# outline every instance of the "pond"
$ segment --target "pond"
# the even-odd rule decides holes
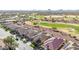
[[[24,44],[22,40],[20,40],[20,37],[18,41],[15,41],[19,44],[17,48],[15,49],[18,50],[33,50],[33,49],[28,43],[30,42],[25,43]],[[16,35],[13,35],[8,32],[10,31],[6,31],[2,28],[0,28],[0,38],[3,39],[7,37],[7,36],[11,36],[11,35],[16,37]],[[30,43],[31,45],[31,42]]]

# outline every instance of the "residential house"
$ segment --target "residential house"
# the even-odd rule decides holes
[[[50,50],[56,50],[61,49],[61,48],[64,44],[64,40],[61,38],[57,38],[54,37],[50,38],[44,42],[44,48]]]
[[[52,37],[51,36],[51,35],[45,32],[41,32],[39,33],[33,37],[33,42],[34,42],[39,45],[39,44],[43,44],[43,42]]]

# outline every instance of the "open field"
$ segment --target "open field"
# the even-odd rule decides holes
[[[75,29],[76,32],[79,33],[79,24],[71,24],[59,23],[53,23],[45,22],[41,22],[40,21],[39,26],[43,26],[44,28],[44,26],[50,28],[70,28]]]

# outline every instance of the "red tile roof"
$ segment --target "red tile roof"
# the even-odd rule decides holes
[[[61,46],[59,45],[63,44],[64,40],[61,38],[55,38],[53,37],[49,39],[44,42],[45,48],[52,50],[56,50]]]

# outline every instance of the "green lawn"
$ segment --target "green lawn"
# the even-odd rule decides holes
[[[76,30],[78,33],[79,31],[79,26],[74,25],[70,24],[57,23],[52,23],[44,22],[40,22],[39,24],[40,26],[44,26],[52,28],[72,28]]]

